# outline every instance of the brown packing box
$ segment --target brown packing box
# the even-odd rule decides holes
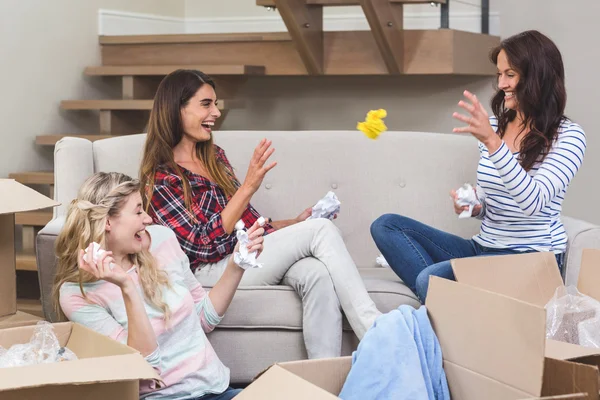
[[[56,206],[60,204],[33,190],[11,179],[0,179],[0,299],[0,317],[8,316],[16,313],[16,277],[15,254],[15,213],[20,212],[37,210]]]
[[[546,252],[515,255],[468,258],[451,260],[452,266],[457,282],[505,295],[543,308],[553,297],[557,288],[564,285],[560,275],[554,254]],[[582,293],[600,301],[600,288],[598,284],[600,280],[600,250],[586,248],[583,252],[577,289]],[[548,340],[546,347],[546,355],[553,358],[566,359],[600,354],[600,349],[586,348]]]
[[[457,283],[437,278],[431,279],[427,303],[430,315],[444,354],[444,364],[453,398],[474,400],[484,392],[498,393],[497,398],[522,398],[543,396],[587,394],[580,398],[598,399],[598,366],[600,362],[599,350],[545,339],[546,314],[544,307],[553,296],[558,287],[563,285],[554,255],[550,253],[532,253],[528,254],[472,258],[451,260]],[[600,250],[584,250],[578,287],[581,292],[598,299],[599,292],[597,287],[600,277]],[[479,387],[481,392],[472,390]]]
[[[37,398],[68,400],[103,400],[110,399],[139,400],[139,380],[152,380],[159,384],[161,379],[156,372],[137,351],[80,325],[69,322],[54,324],[54,331],[61,345],[73,351],[80,359],[71,361],[10,368],[0,368],[0,398],[6,400],[39,399]],[[22,327],[0,330],[0,345],[7,349],[14,344],[29,342],[35,326]]]
[[[426,303],[431,321],[441,346],[444,360],[444,366],[451,395],[454,400],[552,398],[556,396],[561,399],[598,399],[598,366],[547,357],[545,332],[546,314],[543,307],[469,285],[434,277],[431,279]]]

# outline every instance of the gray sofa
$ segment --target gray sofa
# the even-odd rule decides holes
[[[252,151],[262,137],[272,139],[276,150],[274,158],[280,163],[264,180],[262,189],[254,196],[253,203],[259,211],[275,219],[290,218],[315,202],[330,190],[334,190],[342,203],[342,211],[336,222],[373,298],[380,310],[385,312],[404,304],[419,306],[416,298],[389,269],[378,267],[375,262],[378,252],[370,236],[369,229],[371,222],[381,214],[393,212],[416,218],[439,228],[467,237],[478,232],[478,220],[458,220],[452,209],[449,191],[467,182],[474,182],[479,150],[474,139],[466,136],[417,132],[387,132],[376,141],[370,140],[357,131],[313,131],[291,132],[224,131],[215,133],[217,143],[224,148],[239,178],[243,180]],[[224,363],[231,368],[233,382],[244,383],[273,362],[307,358],[302,338],[301,303],[295,292],[288,286],[241,287],[223,321],[210,336],[211,342]],[[50,300],[52,280],[55,269],[54,241],[62,226],[67,207],[85,178],[98,171],[118,171],[137,177],[145,135],[133,135],[91,142],[84,139],[66,138],[57,143],[55,150],[55,198],[63,204],[54,210],[54,219],[37,236],[37,255],[44,313],[47,319],[55,320]],[[570,238],[566,272],[567,283],[576,283],[582,247],[600,248],[600,228],[585,222],[564,218]],[[347,356],[355,347],[358,341],[346,323],[343,351]]]

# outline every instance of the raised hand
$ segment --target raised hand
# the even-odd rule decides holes
[[[272,142],[263,138],[256,148],[255,148],[243,185],[249,189],[254,194],[259,188],[267,172],[276,166],[276,161],[266,165],[266,162],[276,149],[270,147]]]

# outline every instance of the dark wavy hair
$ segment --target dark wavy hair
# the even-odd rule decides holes
[[[525,134],[520,146],[519,160],[524,170],[530,170],[538,161],[542,161],[546,157],[558,135],[558,128],[565,118],[566,95],[563,60],[559,50],[552,40],[538,31],[530,30],[512,36],[502,41],[499,46],[493,49],[490,54],[490,60],[496,65],[499,53],[504,50],[510,65],[520,76],[515,93],[519,110],[523,117],[521,134]],[[506,109],[504,105],[504,92],[498,88],[496,83],[497,92],[491,102],[492,110],[498,121],[498,133],[503,137],[508,123],[514,120],[517,116],[516,110]]]

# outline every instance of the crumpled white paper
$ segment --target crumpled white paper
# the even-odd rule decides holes
[[[247,246],[250,241],[243,221],[239,220],[235,226],[237,239],[239,243],[238,251],[234,252],[234,262],[241,268],[245,270],[252,268],[263,268],[262,264],[258,263],[256,259],[257,255],[257,251],[249,252]],[[261,217],[257,220],[261,228],[266,223],[265,218]]]
[[[472,216],[472,212],[475,205],[481,204],[477,197],[475,192],[473,188],[470,184],[466,183],[460,188],[456,190],[457,195],[457,199],[456,203],[460,206],[469,206],[468,210],[464,210],[461,214],[459,214],[458,218],[468,218]]]
[[[100,244],[93,242],[92,245],[93,245],[92,256],[92,260],[90,260],[90,255],[88,252],[88,248],[86,248],[85,253],[83,257],[84,259],[87,263],[91,263],[92,261],[97,264],[99,259],[106,251],[100,248]],[[111,270],[114,268],[114,264],[111,262],[109,266]]]
[[[377,257],[376,258],[376,263],[382,267],[384,267],[389,268],[390,266],[389,264],[382,254],[381,254]]]
[[[322,218],[326,218],[332,220],[335,215],[339,213],[341,204],[334,192],[330,191],[312,207],[312,215],[308,219]]]

